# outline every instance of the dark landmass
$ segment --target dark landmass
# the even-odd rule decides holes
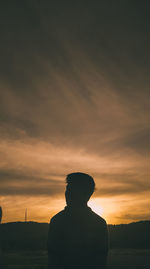
[[[24,222],[16,222],[10,223],[1,224],[1,228],[2,244],[4,250],[46,250],[47,246],[48,223]],[[134,223],[117,225],[108,225],[110,242],[110,248],[125,248],[150,249],[150,221],[142,221]]]
[[[135,222],[128,224],[112,225],[108,225],[109,232],[110,238],[110,247],[113,248],[129,248],[150,249],[150,221],[138,221],[140,222]]]

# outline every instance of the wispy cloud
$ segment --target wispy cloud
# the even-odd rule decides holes
[[[1,60],[3,67],[1,75],[0,94],[0,111],[1,115],[0,138],[0,193],[2,197],[1,203],[7,208],[12,208],[11,199],[15,200],[15,206],[19,205],[21,211],[29,202],[32,197],[33,216],[38,219],[36,212],[40,206],[36,200],[45,201],[41,210],[47,214],[46,203],[51,203],[56,197],[64,201],[65,175],[74,171],[82,171],[92,174],[96,181],[97,189],[95,193],[95,199],[101,198],[105,200],[107,217],[111,215],[106,199],[113,201],[117,214],[123,216],[122,210],[116,206],[126,196],[129,200],[133,197],[137,199],[136,207],[139,199],[150,192],[149,180],[150,172],[149,164],[150,158],[149,136],[150,132],[149,83],[150,85],[147,58],[149,51],[146,32],[147,26],[146,16],[142,20],[140,29],[137,14],[142,13],[137,5],[135,14],[129,11],[128,4],[124,4],[123,10],[128,10],[128,19],[122,16],[122,5],[118,5],[117,9],[111,4],[111,11],[107,4],[94,4],[86,7],[76,5],[73,7],[51,8],[48,3],[44,5],[31,3],[30,8],[32,20],[26,19],[29,11],[27,3],[24,7],[13,5],[13,12],[11,12],[12,6],[6,8],[3,19],[8,21],[4,25],[5,38],[2,38],[1,49],[4,53]],[[12,219],[12,215],[9,210],[8,219]],[[20,205],[20,196],[25,198]],[[46,219],[43,212],[41,219]],[[53,207],[53,212],[57,209]]]

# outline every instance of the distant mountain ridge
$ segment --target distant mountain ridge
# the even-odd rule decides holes
[[[47,247],[48,223],[26,222],[16,222],[12,223],[7,223],[1,224],[1,237],[3,249],[8,250],[41,250],[41,249],[45,250]],[[129,223],[131,224],[108,225],[109,234],[110,248],[150,248],[150,221],[138,221],[140,222]]]

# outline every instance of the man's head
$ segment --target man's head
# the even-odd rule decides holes
[[[66,180],[67,184],[65,193],[67,205],[75,205],[73,206],[79,205],[83,205],[87,203],[93,193],[95,189],[95,183],[93,179],[90,175],[83,173],[76,172],[78,173],[74,173],[67,175]]]

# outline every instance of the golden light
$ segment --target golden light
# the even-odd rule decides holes
[[[97,214],[101,216],[103,215],[103,211],[104,211],[102,207],[99,202],[99,199],[92,199],[88,202],[88,206]]]

